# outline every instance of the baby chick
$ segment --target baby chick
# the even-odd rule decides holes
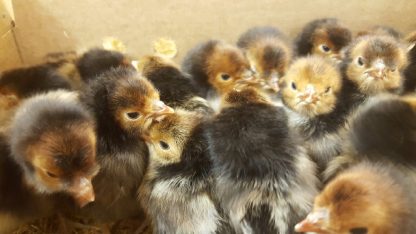
[[[58,201],[53,194],[62,193],[70,195],[81,208],[94,200],[95,196],[91,181],[97,173],[99,168],[95,160],[96,152],[96,139],[93,120],[89,114],[80,104],[76,93],[64,91],[55,91],[35,96],[24,101],[18,109],[8,131],[0,137],[0,229],[0,233],[4,233],[22,223],[51,214],[59,210],[59,204],[54,204]]]
[[[349,128],[344,140],[342,154],[331,161],[325,173],[326,179],[330,179],[337,173],[342,170],[363,160],[379,163],[390,164],[395,164],[396,167],[400,167],[402,171],[416,178],[416,171],[410,168],[416,167],[416,149],[414,146],[416,143],[414,136],[416,132],[416,97],[408,97],[402,98],[392,95],[384,94],[370,98],[368,102],[360,106],[349,122]]]
[[[342,70],[348,87],[350,87],[351,93],[349,100],[343,100],[347,103],[350,103],[354,108],[366,101],[368,97],[381,93],[388,92],[396,93],[399,92],[404,80],[402,74],[407,65],[407,52],[405,47],[392,37],[386,36],[364,36],[358,38],[347,48]]]
[[[304,139],[310,155],[317,164],[320,172],[324,170],[327,164],[332,158],[340,153],[341,144],[341,137],[340,133],[345,125],[349,113],[343,101],[343,96],[346,91],[343,87],[343,81],[342,76],[335,63],[319,56],[312,56],[298,59],[292,64],[287,73],[281,80],[281,90],[283,104],[288,108],[289,120],[290,126],[296,129]]]
[[[231,222],[237,233],[293,233],[293,227],[311,207],[313,198],[317,192],[317,181],[314,163],[308,157],[297,136],[288,126],[288,119],[283,108],[275,106],[255,89],[251,87],[233,91],[223,97],[223,110],[207,125],[207,135],[210,148],[210,156],[213,163],[213,172],[215,180],[215,193],[220,202],[221,206],[229,216]]]
[[[415,206],[416,202],[414,181],[410,180],[408,177],[395,167],[381,164],[372,164],[364,162],[345,171],[339,175],[327,185],[320,195],[316,197],[313,210],[304,220],[295,226],[296,232],[310,232],[324,234],[407,234],[416,233],[416,210]]]
[[[198,88],[201,96],[205,98],[217,97],[217,95],[221,95],[233,89],[235,84],[241,82],[255,82],[254,73],[250,68],[250,64],[240,49],[221,41],[215,40],[211,40],[200,44],[190,50],[183,60],[182,68],[183,72],[190,74],[194,80],[197,88]]]
[[[43,64],[25,68],[19,68],[11,70],[6,71],[0,74],[0,94],[7,95],[13,95],[20,99],[29,97],[35,94],[42,93],[53,90],[62,89],[71,90],[71,85],[66,79],[63,75],[58,72],[57,67],[60,65],[57,63],[47,63]]]
[[[279,92],[279,87],[278,83],[280,78],[284,76],[292,59],[292,49],[285,35],[277,29],[273,27],[255,27],[250,29],[241,35],[237,43],[238,47],[242,48],[245,52],[248,59],[253,69],[262,80],[263,82],[264,88],[273,90],[275,92]]]
[[[304,27],[299,35],[298,35],[295,43],[298,56],[305,56],[309,54],[319,55],[324,57],[328,57],[337,60],[342,60],[340,51],[350,43],[352,39],[352,35],[349,29],[340,24],[338,20],[334,18],[324,18],[311,21]]]
[[[129,68],[134,69],[129,58],[125,55],[119,52],[113,50],[109,50],[97,48],[89,50],[83,54],[80,58],[78,58],[76,62],[76,66],[83,81],[88,83],[92,79],[97,78],[101,74],[107,71],[120,66]]]
[[[143,207],[145,207],[153,221],[154,233],[215,233],[220,230],[221,215],[211,198],[212,177],[211,172],[211,165],[208,153],[208,144],[204,136],[204,117],[198,113],[175,109],[175,113],[167,116],[161,121],[150,126],[146,139],[149,150],[149,166],[139,192],[139,198]]]
[[[147,79],[141,76],[134,70],[122,67],[118,67],[104,73],[95,79],[90,81],[83,93],[82,100],[94,116],[97,124],[97,160],[101,168],[100,172],[94,180],[93,184],[96,191],[96,201],[78,212],[83,216],[89,216],[98,221],[108,222],[126,218],[131,218],[140,213],[140,208],[136,198],[136,194],[144,173],[147,164],[148,150],[141,136],[143,127],[164,114],[172,112],[172,109],[159,100],[159,94]]]
[[[416,31],[415,31],[411,33],[406,37],[406,41],[409,45],[408,50],[409,64],[404,71],[404,76],[405,78],[403,90],[404,93],[411,93],[416,91],[416,45],[415,47],[416,41]]]
[[[191,78],[187,74],[183,73],[175,63],[169,59],[154,55],[152,56],[146,56],[140,59],[139,64],[139,71],[144,76],[151,81],[154,86],[160,91],[160,99],[169,106],[173,108],[181,108],[192,111],[199,111],[208,115],[213,113],[213,111],[206,100],[199,96],[198,97],[198,92]]]

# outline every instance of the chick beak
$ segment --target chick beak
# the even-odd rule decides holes
[[[296,232],[311,232],[320,233],[324,234],[328,232],[323,229],[323,227],[324,223],[328,221],[329,216],[328,215],[328,211],[325,209],[310,213],[304,220],[295,225],[295,228],[294,228]]]
[[[305,91],[300,97],[300,98],[303,102],[307,104],[316,103],[318,99],[316,95],[316,92],[314,87],[310,85],[308,85]]]
[[[270,88],[275,92],[277,93],[280,90],[279,85],[279,77],[277,73],[278,72],[273,72],[270,77],[267,83]]]
[[[243,78],[239,80],[238,83],[247,84],[257,84],[259,83],[259,79],[256,76],[256,75],[255,71],[251,70],[252,69],[248,69],[243,72],[241,78]]]
[[[377,79],[384,79],[385,77],[386,71],[386,67],[385,63],[381,60],[377,60],[375,64],[374,65],[374,70],[372,71],[371,76]]]
[[[340,63],[342,60],[342,58],[340,54],[338,53],[334,54],[333,53],[330,57],[331,59],[337,63]]]
[[[164,104],[164,102],[159,100],[155,100],[152,105],[152,113],[150,117],[152,119],[159,121],[164,118],[167,114],[171,114],[174,113],[174,109]]]
[[[77,179],[69,189],[69,193],[70,192],[77,203],[81,208],[88,204],[89,203],[94,201],[95,200],[95,196],[92,184],[90,180],[84,177],[81,177]]]

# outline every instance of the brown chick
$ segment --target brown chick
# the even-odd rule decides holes
[[[281,78],[281,93],[283,103],[288,109],[289,120],[290,126],[297,130],[304,140],[310,155],[317,164],[319,171],[323,171],[326,167],[327,163],[335,156],[339,154],[341,149],[341,131],[345,126],[349,112],[343,101],[343,97],[348,90],[344,89],[342,76],[337,66],[334,62],[318,56],[311,56],[296,60],[289,69],[285,77]]]
[[[59,202],[61,199],[57,197],[57,193],[70,195],[80,208],[95,200],[95,196],[91,181],[97,173],[99,168],[95,160],[96,152],[96,137],[92,118],[79,102],[77,93],[62,91],[55,91],[35,96],[24,101],[18,109],[10,127],[6,133],[0,137],[1,146],[0,167],[0,233],[7,233],[17,225],[61,211]]]
[[[351,93],[349,100],[344,100],[354,108],[366,101],[367,98],[373,95],[387,92],[394,93],[398,93],[403,85],[404,79],[402,74],[408,63],[406,47],[393,38],[388,36],[364,36],[356,39],[346,50],[346,56],[344,60],[342,69],[347,83],[346,85],[350,87]]]
[[[193,80],[186,74],[180,70],[180,69],[172,60],[155,55],[143,56],[139,61],[138,69],[141,74],[151,81],[160,94],[160,100],[172,108],[182,108],[191,111],[197,111],[209,115],[213,114],[213,111],[208,102],[203,98],[199,96]]]
[[[278,83],[280,78],[284,76],[292,59],[292,49],[290,44],[285,35],[277,29],[273,27],[255,27],[250,29],[241,35],[237,43],[237,46],[243,49],[253,69],[262,81],[262,85],[265,89],[277,92],[279,91],[279,87]]]
[[[172,109],[160,101],[158,92],[147,79],[141,76],[135,70],[119,67],[105,72],[95,79],[90,81],[82,96],[82,100],[94,116],[97,127],[97,160],[101,168],[100,172],[94,180],[93,184],[96,191],[96,201],[83,209],[76,212],[84,216],[93,218],[97,221],[110,222],[128,218],[133,218],[140,214],[141,209],[137,201],[137,191],[144,174],[148,158],[148,150],[142,137],[144,124],[151,124],[153,120],[167,113],[171,113]]]
[[[304,27],[299,35],[298,35],[295,43],[298,56],[305,56],[309,54],[317,55],[334,59],[338,61],[342,59],[340,51],[350,43],[352,39],[352,35],[349,29],[344,26],[340,24],[338,20],[334,18],[324,18],[322,19],[317,19],[310,22]]]
[[[301,222],[294,227],[297,232],[312,232],[320,234],[409,234],[416,233],[416,211],[415,204],[416,202],[414,181],[411,180],[399,170],[392,166],[363,162],[343,172],[330,182],[320,194],[315,199],[313,211]]]
[[[254,73],[251,69],[249,62],[245,57],[242,51],[238,48],[222,41],[215,40],[211,40],[206,42],[202,43],[191,49],[185,57],[182,64],[182,70],[186,73],[190,74],[194,80],[197,88],[198,88],[201,96],[210,99],[219,95],[221,95],[233,89],[236,83],[245,82],[255,82]]]

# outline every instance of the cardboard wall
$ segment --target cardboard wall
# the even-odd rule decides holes
[[[320,0],[220,0],[69,0],[13,0],[14,11],[16,23],[16,37],[23,60],[27,64],[40,62],[45,54],[62,51],[78,51],[96,45],[101,45],[102,38],[108,36],[115,36],[125,42],[129,52],[139,56],[151,52],[152,41],[160,37],[169,37],[176,41],[179,51],[178,62],[188,49],[200,41],[211,38],[224,39],[230,42],[235,42],[239,34],[251,26],[260,25],[271,25],[276,26],[291,36],[295,35],[306,22],[319,17],[338,17],[348,26],[355,31],[377,24],[393,26],[404,33],[416,30],[416,0]]]
[[[14,30],[13,11],[11,7],[11,0],[2,0],[0,3],[0,71],[3,71],[21,65],[21,59],[19,54],[19,50],[17,46],[14,34]]]

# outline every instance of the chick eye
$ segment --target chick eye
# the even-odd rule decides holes
[[[221,79],[225,81],[229,80],[230,79],[230,75],[228,74],[224,74],[226,73],[222,74],[221,75]]]
[[[325,90],[325,93],[328,93],[331,89],[331,87],[327,87]]]
[[[359,66],[363,66],[364,64],[363,58],[362,57],[358,57],[357,59],[357,63]]]
[[[164,150],[168,150],[170,148],[169,144],[164,141],[160,141],[159,143],[160,147]]]
[[[295,90],[297,89],[296,85],[293,81],[291,84],[292,89]]]
[[[327,45],[324,44],[320,46],[320,47],[322,51],[327,53],[328,52],[331,50]]]
[[[57,175],[48,171],[45,173],[50,177],[55,178],[59,177]]]
[[[129,120],[137,120],[139,118],[140,114],[137,112],[128,112],[127,111],[126,116]]]
[[[349,232],[351,234],[366,234],[368,232],[367,229],[368,228],[352,228],[354,229],[350,229]]]

